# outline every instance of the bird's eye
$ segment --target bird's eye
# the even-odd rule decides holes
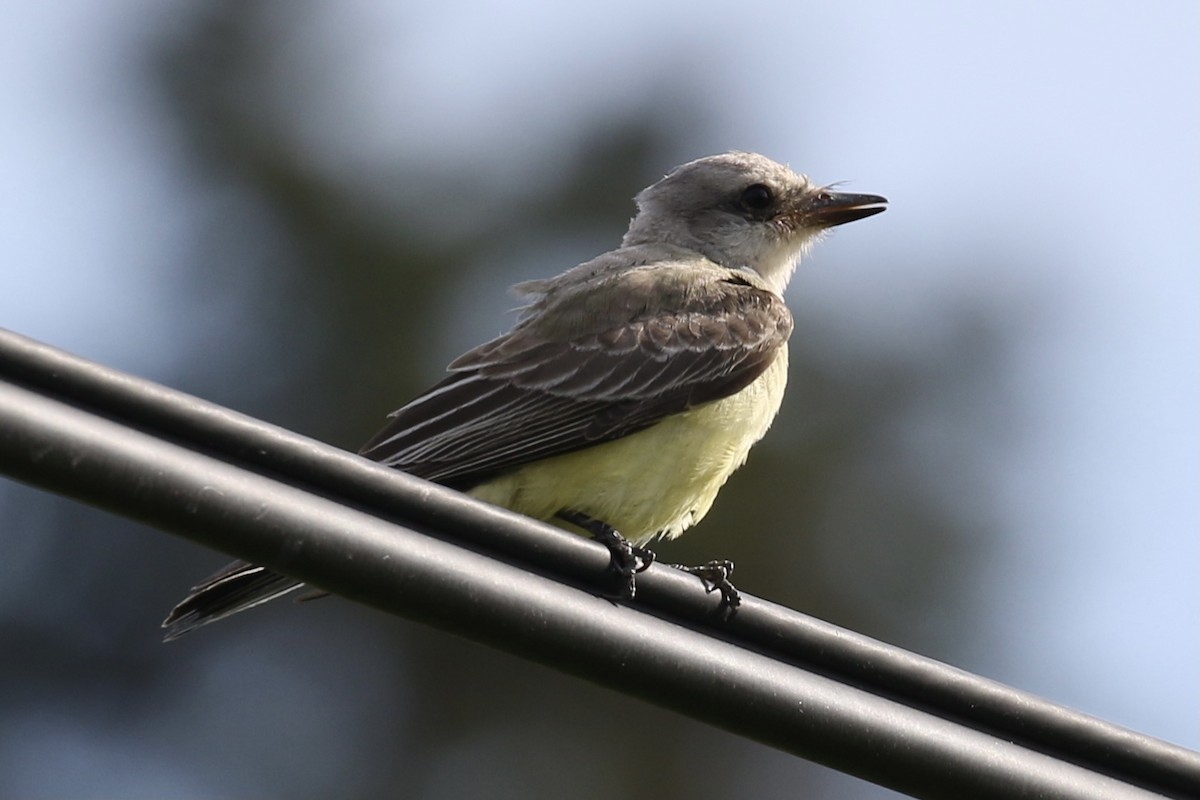
[[[764,210],[770,206],[774,199],[774,195],[771,189],[767,186],[763,184],[753,184],[744,190],[740,197],[740,202],[748,209],[759,211]]]

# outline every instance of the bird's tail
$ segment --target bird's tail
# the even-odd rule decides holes
[[[162,624],[166,632],[163,641],[170,641],[203,626],[255,606],[269,601],[300,588],[303,584],[289,577],[243,561],[235,561],[191,589],[191,593],[171,611]]]

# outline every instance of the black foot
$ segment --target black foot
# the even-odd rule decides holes
[[[654,552],[646,548],[634,546],[613,527],[604,522],[590,517],[583,513],[564,509],[555,515],[561,519],[579,527],[591,534],[593,539],[603,544],[610,552],[610,566],[623,580],[623,597],[631,599],[636,595],[636,574],[645,570],[654,562],[656,557]]]
[[[728,560],[715,560],[699,566],[688,566],[677,564],[670,564],[669,566],[699,577],[702,581],[707,592],[719,590],[722,597],[721,609],[722,615],[725,619],[731,618],[736,612],[741,603],[740,594],[729,578],[734,568],[733,562]]]

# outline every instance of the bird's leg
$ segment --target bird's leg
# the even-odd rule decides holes
[[[632,600],[636,592],[636,574],[645,570],[653,563],[656,557],[654,552],[646,548],[634,546],[611,525],[576,511],[565,509],[556,513],[557,517],[584,530],[608,549],[611,557],[610,566],[625,582],[624,595]]]
[[[723,616],[727,619],[735,614],[741,602],[740,594],[729,578],[734,568],[733,562],[729,560],[714,560],[698,566],[689,566],[678,564],[667,565],[699,577],[703,583],[707,592],[720,591],[722,599],[721,608]]]

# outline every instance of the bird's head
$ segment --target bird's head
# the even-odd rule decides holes
[[[829,228],[883,212],[887,199],[874,195],[838,193],[811,183],[807,177],[763,156],[754,153],[732,152],[687,162],[637,195],[638,211],[622,244],[627,245],[663,243],[689,248],[728,268],[753,270],[781,294],[802,254]]]

